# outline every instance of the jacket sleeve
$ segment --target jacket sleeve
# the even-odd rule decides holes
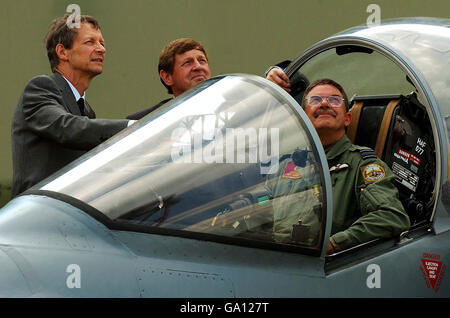
[[[64,101],[60,90],[54,81],[49,76],[39,76],[32,79],[25,88],[23,95],[23,115],[27,127],[42,138],[49,139],[68,148],[80,150],[89,150],[112,136],[123,129],[127,127],[128,120],[100,119],[91,119],[87,117],[70,113]]]
[[[373,160],[364,160],[358,167],[359,171],[356,173],[357,179],[356,197],[359,201],[361,216],[347,229],[337,233],[332,236],[332,242],[340,249],[345,249],[358,244],[378,238],[386,238],[395,236],[409,229],[410,225],[409,218],[398,196],[398,191],[393,183],[394,175],[387,165],[379,159]],[[380,175],[368,176],[365,174],[373,170],[380,171]]]

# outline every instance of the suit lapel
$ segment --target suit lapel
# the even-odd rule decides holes
[[[77,115],[81,115],[79,108],[72,91],[66,80],[64,79],[62,75],[56,72],[51,76],[53,78],[60,90],[62,94],[64,102],[64,105],[69,113]]]
[[[85,113],[87,117],[92,119],[96,118],[96,115],[93,109],[92,109],[87,101],[85,101]]]

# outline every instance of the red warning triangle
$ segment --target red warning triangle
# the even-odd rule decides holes
[[[424,268],[433,289],[434,289],[437,279],[438,279],[442,264],[442,262],[434,260],[432,260],[422,259],[423,268]]]

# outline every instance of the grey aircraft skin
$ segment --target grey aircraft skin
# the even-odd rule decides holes
[[[9,202],[0,212],[0,297],[7,297],[282,297],[450,297],[450,291],[450,230],[450,20],[427,18],[386,20],[379,25],[355,27],[321,41],[304,51],[285,68],[293,86],[291,95],[260,76],[235,74],[214,77],[173,100]],[[411,228],[397,237],[372,241],[332,255],[325,255],[331,231],[332,210],[331,179],[325,153],[314,128],[299,104],[307,83],[323,77],[331,78],[342,84],[351,100],[353,119],[347,134],[354,143],[371,147],[394,171],[400,196],[411,221]],[[274,212],[274,206],[289,205],[289,196],[273,198],[267,181],[279,170],[279,161],[297,151],[305,155],[301,173],[311,176],[301,190],[290,195],[316,216],[318,231],[306,231],[288,240],[274,239],[273,220],[286,224],[297,216]]]

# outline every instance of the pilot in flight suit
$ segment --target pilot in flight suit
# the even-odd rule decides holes
[[[364,242],[379,238],[395,236],[408,229],[410,225],[409,219],[398,197],[398,191],[392,182],[395,176],[383,161],[377,158],[374,152],[370,148],[357,146],[351,143],[345,134],[326,154],[329,167],[333,192],[333,213],[331,235],[331,241],[336,251],[343,250]],[[280,165],[279,174],[268,182],[268,187],[272,189],[274,200],[274,239],[285,241],[293,231],[294,225],[300,224],[307,228],[307,234],[303,233],[304,239],[303,244],[312,245],[317,241],[321,228],[320,204],[318,173],[313,172],[314,166],[302,164],[305,168],[295,164],[293,158],[287,158]],[[286,205],[276,204],[276,198],[295,192],[299,197],[297,203],[290,203]],[[286,216],[283,220],[277,217],[282,214]]]

